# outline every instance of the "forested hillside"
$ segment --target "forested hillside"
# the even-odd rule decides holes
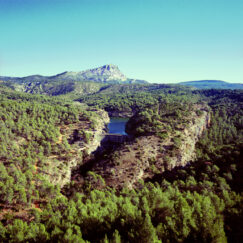
[[[139,111],[157,104],[162,100],[165,101],[169,101],[178,100],[178,102],[186,101],[192,99],[192,102],[196,102],[196,101],[201,99],[200,95],[193,94],[191,88],[185,87],[181,87],[177,85],[156,84],[148,85],[138,85],[112,85],[101,88],[99,91],[93,94],[82,96],[79,98],[74,99],[93,107],[93,106],[98,107],[104,109],[112,115],[112,113],[128,113],[129,117]]]
[[[49,98],[42,96],[32,96],[20,93],[2,92],[0,99],[0,110],[1,122],[0,135],[1,181],[1,202],[7,207],[12,204],[16,205],[21,208],[26,206],[31,207],[38,200],[45,201],[49,196],[52,197],[56,186],[62,185],[65,180],[65,171],[70,165],[73,158],[82,163],[82,151],[77,149],[73,143],[72,133],[75,127],[79,129],[79,139],[87,142],[88,136],[92,135],[88,131],[96,126],[97,115],[88,111],[79,105],[73,105],[69,102],[65,102],[64,100]]]
[[[70,94],[54,97],[13,91],[4,87],[0,91],[0,242],[169,242],[242,242],[243,200],[242,190],[243,160],[243,92],[239,90],[194,90],[177,86],[157,85],[107,85],[93,93],[71,96]],[[130,117],[126,130],[132,139],[128,142],[99,154],[100,158],[88,153],[89,147],[94,139],[94,132],[99,129],[103,121],[101,108],[110,114]],[[196,133],[195,150],[188,163],[169,166],[176,158],[181,159],[186,144]],[[125,183],[118,184],[121,178],[129,179],[132,166],[143,170],[144,156],[147,156],[146,167],[143,172],[146,177],[141,177],[129,185]],[[147,153],[145,149],[156,147],[160,157]],[[72,174],[71,181],[65,179],[65,185],[61,183],[64,179],[67,169]],[[136,159],[128,156],[125,163],[118,159],[135,152]],[[74,158],[77,162],[74,173],[70,164]],[[92,161],[91,166],[85,167],[89,162],[89,157]],[[197,126],[202,121],[203,126]]]

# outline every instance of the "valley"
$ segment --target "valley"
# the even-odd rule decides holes
[[[138,83],[128,82],[116,67],[107,65],[90,71],[77,73],[65,73],[49,78],[36,77],[34,82],[28,85],[29,79],[21,80],[5,79],[0,88],[0,238],[2,242],[62,242],[64,238],[68,242],[224,242],[237,242],[241,235],[242,205],[242,187],[243,95],[242,90],[200,89],[177,85]],[[84,81],[70,79],[78,76],[88,78]],[[64,76],[68,81],[61,80]]]

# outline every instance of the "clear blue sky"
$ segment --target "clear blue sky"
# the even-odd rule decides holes
[[[173,82],[206,79],[217,79],[232,82],[243,82],[243,0],[237,0],[103,0],[0,0],[0,76],[23,76],[35,74],[52,75],[65,71],[80,71],[110,63],[118,65],[121,71],[128,77],[144,79],[153,82]]]

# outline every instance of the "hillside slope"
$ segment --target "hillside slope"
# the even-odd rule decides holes
[[[146,81],[142,80],[130,79],[125,76],[119,69],[118,66],[112,64],[108,64],[100,67],[79,72],[68,71],[52,76],[33,75],[24,77],[10,77],[0,76],[0,80],[5,81],[7,81],[20,84],[23,83],[36,83],[40,82],[42,83],[48,81],[48,82],[71,81],[89,81],[105,83],[147,83]]]
[[[65,72],[52,76],[47,76],[35,75],[24,77],[10,77],[0,76],[0,86],[4,87],[8,87],[14,90],[28,93],[37,94],[42,94],[54,96],[61,95],[69,94],[73,96],[78,95],[88,94],[97,92],[103,87],[114,84],[128,84],[126,85],[135,84],[146,84],[147,82],[143,80],[131,79],[126,77],[119,69],[116,65],[109,64],[104,66],[79,72]]]

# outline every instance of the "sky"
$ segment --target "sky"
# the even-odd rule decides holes
[[[0,76],[26,76],[35,74],[52,75],[66,71],[80,71],[101,66],[107,64],[116,64],[127,77],[141,79],[158,83],[173,83],[183,81],[213,79],[231,82],[243,83],[243,0],[237,0],[103,0],[0,0]]]

